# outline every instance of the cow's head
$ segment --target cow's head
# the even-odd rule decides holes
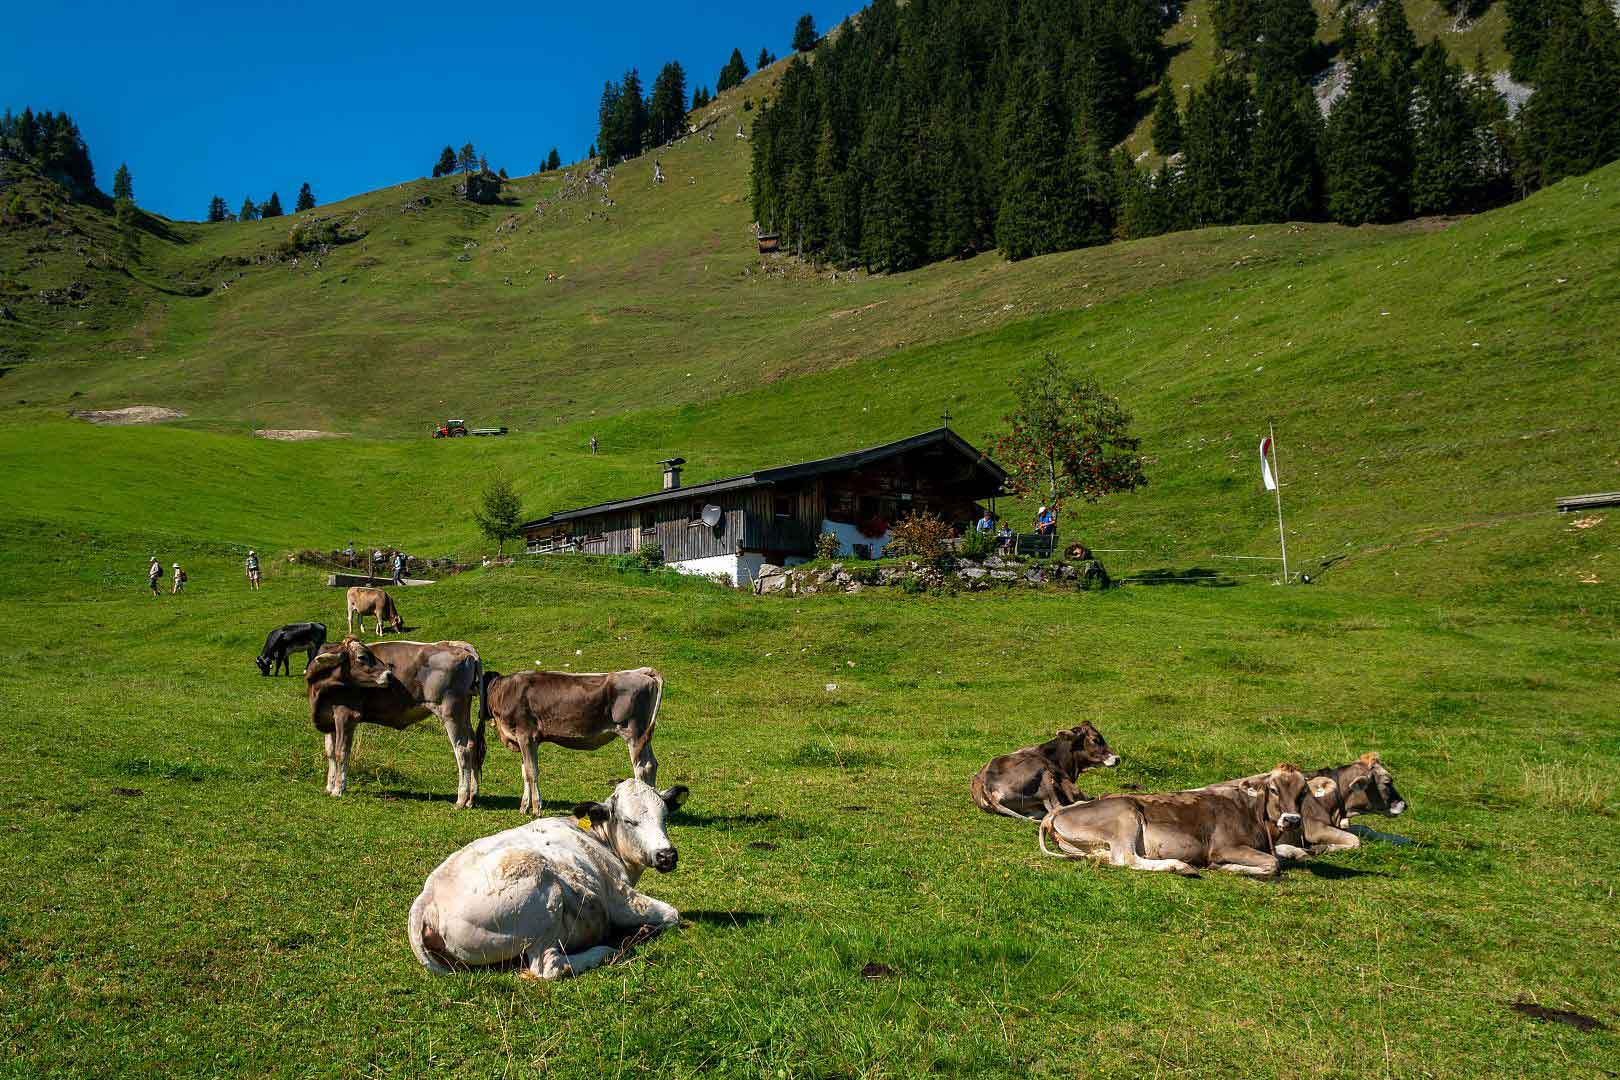
[[[1296,766],[1282,762],[1268,773],[1240,783],[1240,788],[1244,794],[1258,801],[1263,808],[1262,815],[1267,827],[1281,831],[1297,828],[1302,822],[1301,804],[1310,793],[1304,775]]]
[[[662,792],[633,777],[618,784],[606,802],[580,803],[573,810],[577,819],[589,820],[591,834],[610,846],[625,864],[633,880],[649,867],[665,872],[674,871],[677,863],[677,852],[667,834],[665,824],[668,813],[684,804],[689,792],[685,786],[678,785]]]
[[[306,683],[312,688],[333,685],[378,689],[386,687],[394,677],[390,669],[366,646],[351,636],[345,638],[341,644],[325,646],[309,664],[306,670]]]
[[[1344,777],[1344,798],[1343,813],[1346,820],[1361,813],[1378,813],[1394,816],[1402,814],[1407,805],[1396,789],[1391,775],[1376,752],[1370,752],[1361,756],[1350,768],[1349,775]]]
[[[1066,745],[1068,756],[1068,768],[1065,770],[1072,779],[1084,770],[1097,767],[1116,767],[1120,757],[1112,751],[1096,727],[1091,722],[1083,722],[1071,729],[1058,731],[1056,737],[1061,747]]]
[[[261,654],[255,658],[254,662],[262,676],[269,676],[271,667],[271,660],[266,656]]]

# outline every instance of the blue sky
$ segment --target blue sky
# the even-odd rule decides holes
[[[139,205],[173,218],[200,219],[216,193],[235,211],[248,195],[261,202],[276,190],[287,209],[305,180],[322,203],[425,175],[443,146],[469,142],[514,176],[532,172],[554,144],[565,162],[581,158],[595,137],[596,110],[603,82],[635,65],[647,89],[662,64],[677,59],[687,71],[688,90],[712,84],[735,46],[752,65],[763,45],[785,56],[797,16],[810,11],[823,32],[861,6],[862,0],[711,4],[680,0],[610,4],[547,2],[516,6],[399,2],[328,5],[303,2],[194,4],[48,1],[10,5],[0,39],[0,107],[66,110],[77,120],[90,148],[99,186],[108,191],[119,162],[129,163]]]

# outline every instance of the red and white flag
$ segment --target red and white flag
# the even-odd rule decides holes
[[[1271,465],[1270,455],[1272,451],[1272,438],[1264,437],[1260,440],[1259,450],[1262,467],[1262,474],[1265,490],[1272,491],[1277,489],[1277,485]]]

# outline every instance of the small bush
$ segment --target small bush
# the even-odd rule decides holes
[[[818,537],[815,544],[815,553],[817,559],[830,560],[837,558],[841,548],[841,543],[838,537],[830,532],[821,532]]]
[[[963,557],[978,560],[985,558],[994,553],[997,547],[997,542],[993,533],[979,531],[976,527],[968,531],[963,537],[960,550]]]
[[[951,528],[940,518],[930,513],[912,513],[894,525],[891,530],[891,538],[886,548],[885,554],[899,554],[931,563],[942,562],[950,553]]]
[[[657,543],[648,542],[640,545],[635,553],[635,558],[648,569],[660,567],[665,563],[665,555],[662,549]]]

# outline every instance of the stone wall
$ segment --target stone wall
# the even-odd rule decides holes
[[[839,563],[818,567],[786,568],[770,564],[762,565],[754,579],[753,591],[759,594],[780,593],[799,595],[840,592],[855,593],[871,588],[899,588],[906,591],[958,591],[981,592],[995,589],[1034,588],[1101,589],[1112,583],[1102,564],[1096,559],[1057,561],[1012,558],[992,555],[982,560],[957,558],[938,565],[914,559],[901,564],[873,565],[857,562]]]

